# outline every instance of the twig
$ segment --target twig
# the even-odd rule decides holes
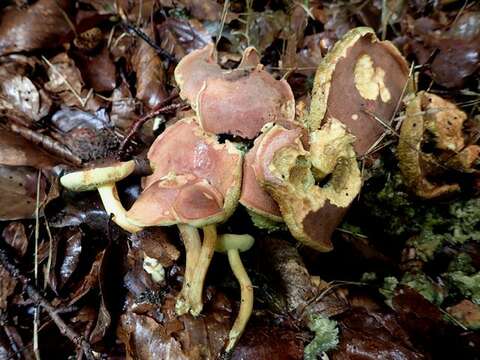
[[[85,107],[89,99],[89,98],[88,94],[86,98],[82,98],[81,94],[78,93],[73,86],[63,74],[45,57],[41,56],[42,60],[49,66],[56,75],[60,77],[67,87],[77,99],[82,107],[83,108]]]
[[[162,60],[166,60],[172,63],[176,63],[176,58],[168,52],[159,46],[146,34],[140,29],[124,20],[123,20],[121,24],[125,31],[129,33],[133,33],[139,37],[149,45],[155,50]]]
[[[26,139],[40,146],[45,150],[55,155],[76,165],[81,165],[82,161],[80,158],[75,155],[68,149],[63,145],[57,141],[46,135],[40,134],[28,128],[14,124],[9,124],[9,129],[13,132],[20,135]]]
[[[38,245],[40,225],[39,221],[40,201],[40,195],[41,173],[40,169],[38,172],[36,190],[36,199],[35,218],[34,255],[34,280],[35,286],[38,286]],[[38,331],[40,311],[38,304],[34,309],[33,332],[33,351],[37,360],[40,360],[40,354],[38,344]]]
[[[31,300],[39,306],[44,309],[57,326],[61,334],[67,337],[72,343],[81,348],[87,360],[95,360],[95,358],[89,342],[83,337],[70,328],[58,314],[57,309],[52,306],[39,292],[36,287],[32,285],[27,277],[20,273],[19,269],[11,262],[5,249],[1,248],[0,251],[0,263],[13,277],[20,280],[23,285],[27,295]]]
[[[187,106],[183,103],[167,105],[171,101],[178,97],[178,92],[176,89],[172,94],[158,104],[152,111],[140,118],[134,122],[128,131],[127,135],[125,136],[119,148],[119,156],[122,157],[128,145],[131,141],[134,135],[138,132],[145,122],[159,115],[167,113],[178,109]]]

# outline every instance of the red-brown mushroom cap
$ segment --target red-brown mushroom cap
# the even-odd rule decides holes
[[[187,118],[179,121],[169,127],[154,141],[148,153],[148,158],[155,172],[144,180],[144,188],[148,189],[152,184],[161,179],[171,172],[178,174],[190,174],[200,179],[204,179],[216,189],[223,196],[226,219],[232,214],[237,204],[240,193],[242,165],[242,153],[231,142],[227,141],[223,144],[219,143],[215,135],[209,134],[202,130],[194,118]]]
[[[142,227],[153,226],[163,226],[184,223],[199,227],[218,222],[224,218],[225,211],[223,207],[224,200],[222,194],[206,180],[197,178],[192,175],[179,175],[169,174],[168,176],[152,183],[144,190],[127,214],[129,221]]]
[[[368,28],[355,28],[348,32],[325,57],[317,70],[312,96],[311,110],[307,122],[311,130],[319,129],[322,123],[331,118],[339,119],[356,138],[354,148],[358,155],[364,155],[375,143],[386,129],[375,117],[388,124],[398,107],[409,77],[409,68],[405,60],[393,44],[387,41],[379,41],[372,29]]]
[[[180,62],[177,65],[174,72],[175,79],[180,89],[180,95],[182,99],[185,99],[194,107],[196,103],[197,96],[205,82],[209,78],[221,76],[223,71],[217,62],[214,44],[210,43],[203,48],[194,51],[182,58]]]
[[[253,139],[258,135],[265,124],[271,122],[278,123],[286,126],[294,121],[295,113],[295,103],[293,93],[288,83],[284,80],[277,80],[260,66],[252,70],[235,70],[221,77],[207,79],[197,98],[197,112],[202,129],[217,134],[230,134],[244,138]]]
[[[245,156],[244,160],[243,169],[242,188],[239,202],[249,210],[255,213],[277,222],[282,221],[280,210],[277,203],[275,201],[261,186],[256,178],[253,166],[255,159],[258,146],[258,138],[254,145]]]

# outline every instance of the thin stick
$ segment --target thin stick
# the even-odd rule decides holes
[[[4,249],[0,249],[0,263],[13,277],[20,280],[23,285],[27,295],[31,300],[39,306],[44,309],[57,326],[61,334],[67,337],[76,346],[81,348],[87,360],[95,360],[90,343],[83,337],[70,328],[58,314],[57,310],[40,294],[36,287],[32,285],[27,277],[20,273],[19,269],[11,262],[7,253]]]
[[[128,33],[132,33],[138,36],[155,50],[162,60],[166,60],[172,63],[176,63],[176,58],[168,52],[156,44],[154,40],[153,40],[146,34],[140,29],[124,20],[121,24]]]
[[[41,56],[42,60],[47,63],[47,64],[52,70],[52,71],[58,75],[81,104],[82,108],[85,107],[86,104],[89,98],[85,99],[81,97],[81,96],[75,89],[72,85],[62,73],[45,57]]]
[[[38,245],[40,224],[39,222],[40,200],[40,194],[41,186],[40,188],[41,180],[41,171],[39,170],[38,172],[36,190],[36,197],[35,220],[35,224],[34,247],[34,276],[35,286],[39,285],[38,284]],[[37,304],[34,311],[33,328],[33,351],[37,360],[40,360],[40,354],[38,344],[38,327],[40,310]]]
[[[40,134],[28,128],[14,124],[9,124],[9,129],[16,134],[20,135],[26,139],[40,146],[45,150],[63,159],[76,165],[82,165],[82,160],[71,152],[71,151],[62,144],[48,136],[43,134]]]

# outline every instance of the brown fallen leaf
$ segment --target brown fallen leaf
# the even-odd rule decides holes
[[[199,20],[218,21],[220,18],[222,10],[222,6],[218,2],[214,0],[181,0],[177,1],[184,6],[190,13],[193,17]]]
[[[154,48],[142,39],[138,38],[137,41],[137,46],[131,60],[133,68],[136,74],[136,98],[142,101],[148,108],[153,108],[165,99],[167,95],[165,88],[166,81],[164,65]],[[143,31],[149,38],[154,39],[154,33],[151,25],[142,28]]]
[[[97,92],[109,92],[115,89],[116,83],[116,68],[111,58],[109,49],[105,47],[96,54],[92,55],[81,52],[77,52],[75,55],[76,62],[78,65],[83,78],[89,88],[93,88]]]
[[[5,241],[9,246],[13,248],[17,257],[20,258],[24,256],[27,250],[28,246],[28,240],[27,236],[25,232],[25,228],[23,224],[19,222],[10,222],[3,230],[2,235]]]
[[[52,104],[51,100],[43,89],[38,90],[36,87],[28,77],[16,75],[3,80],[1,84],[0,101],[0,110],[7,112],[12,109],[25,115],[26,118],[34,122],[39,120],[48,114]]]
[[[0,55],[46,48],[51,48],[60,45],[62,40],[65,40],[72,30],[65,17],[73,5],[72,1],[64,0],[40,0],[24,9],[17,9],[13,7],[2,10],[0,17]]]
[[[8,303],[8,297],[14,293],[15,288],[17,284],[17,280],[11,276],[11,274],[0,264],[0,277],[2,280],[0,286],[0,309],[3,311],[7,309]]]
[[[68,54],[64,52],[57,55],[53,58],[49,60],[45,59],[49,81],[44,85],[46,90],[53,94],[57,95],[65,106],[74,106],[88,110],[95,111],[99,109],[101,105],[97,97],[93,96],[92,90],[86,90],[82,76],[74,61],[70,58]]]
[[[121,316],[120,325],[117,334],[120,340],[125,344],[127,356],[127,359],[132,359],[145,360],[149,359],[178,360],[189,360],[190,358],[186,356],[182,350],[181,344],[173,337],[166,336],[164,327],[148,316],[140,315],[130,312]]]
[[[340,335],[340,342],[336,349],[331,353],[331,358],[335,360],[360,360],[389,359],[403,360],[423,359],[427,358],[422,354],[414,349],[408,335],[398,322],[394,315],[382,312],[367,311],[365,308],[354,308],[347,313],[343,314],[339,321]]]
[[[32,143],[20,136],[7,131],[3,130],[0,139],[0,164],[14,166],[27,166],[41,168],[50,168],[59,163],[59,161]]]
[[[76,286],[70,293],[66,302],[68,306],[73,305],[94,288],[98,287],[99,276],[104,258],[105,254],[105,250],[98,253],[93,263],[89,272]]]
[[[74,233],[66,239],[64,246],[63,260],[60,266],[59,271],[59,277],[58,277],[60,286],[63,287],[75,271],[79,263],[80,259],[80,255],[82,251],[82,235],[81,230],[77,229]]]
[[[141,250],[147,256],[158,260],[163,267],[171,267],[179,257],[180,253],[175,246],[171,244],[165,231],[161,228],[149,228],[132,235],[131,238],[132,244],[132,248],[136,250]]]
[[[0,220],[13,220],[33,218],[35,216],[38,170],[30,167],[0,165],[0,192],[2,195],[0,198]],[[46,177],[43,174],[40,178],[40,186],[39,205],[43,208],[48,198],[46,193],[47,185]],[[43,216],[43,210],[41,210],[39,215]]]

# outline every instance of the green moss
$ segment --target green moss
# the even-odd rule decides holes
[[[413,274],[411,273],[406,273],[401,280],[401,284],[406,285],[414,289],[419,293],[425,298],[431,302],[439,306],[444,302],[445,294],[441,287],[436,284],[425,275],[426,274],[420,273]]]
[[[448,280],[459,290],[462,295],[471,300],[474,304],[480,305],[480,272],[473,275],[467,275],[460,271],[456,271],[448,274],[447,275]]]
[[[423,273],[406,273],[400,281],[394,277],[385,277],[383,286],[379,290],[381,294],[385,296],[387,305],[391,305],[391,300],[395,294],[396,287],[400,284],[408,286],[414,289],[429,301],[437,305],[441,305],[443,302],[445,297],[445,293],[440,286],[436,284]]]
[[[462,272],[466,274],[472,274],[476,271],[472,264],[472,259],[468,254],[464,253],[461,253],[456,256],[453,259],[450,263],[448,267],[448,272]]]
[[[388,277],[386,277],[385,276],[383,285],[379,290],[379,292],[386,298],[385,302],[390,306],[391,306],[391,300],[395,294],[395,290],[399,283],[398,279],[392,276]]]
[[[247,211],[253,223],[257,228],[267,231],[267,233],[286,230],[286,225],[282,222],[278,222],[270,219],[253,211],[247,209]]]
[[[316,360],[322,353],[333,349],[337,346],[339,341],[338,334],[339,333],[336,321],[327,318],[320,315],[313,315],[310,320],[309,325],[310,330],[315,333],[315,337],[304,349],[304,360]]]
[[[378,182],[383,180],[383,185],[380,189],[376,188],[365,191],[363,195],[365,204],[369,213],[382,223],[382,232],[393,240],[405,241],[409,240],[407,244],[415,248],[419,259],[426,262],[432,259],[437,251],[446,243],[454,245],[464,243],[468,241],[480,241],[480,198],[466,199],[460,199],[450,203],[439,203],[424,201],[412,197],[406,192],[401,178],[398,174],[390,176],[383,175],[374,179]]]

